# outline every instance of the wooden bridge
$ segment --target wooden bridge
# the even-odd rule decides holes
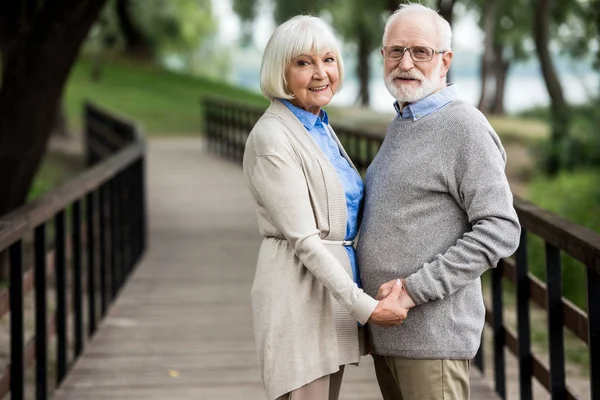
[[[210,145],[201,139],[154,140],[144,145],[134,125],[88,106],[87,113],[87,159],[99,165],[51,195],[0,219],[0,250],[10,250],[11,361],[0,381],[0,399],[10,393],[11,400],[28,398],[47,399],[51,386],[58,386],[51,396],[58,400],[183,399],[264,399],[255,352],[249,296],[260,240],[253,205],[238,163],[244,140],[254,115],[238,108],[232,112],[217,103],[204,106],[208,116],[206,130]],[[515,261],[505,260],[492,273],[493,310],[489,310],[487,321],[492,328],[493,358],[481,351],[475,361],[471,380],[472,400],[497,398],[491,387],[504,398],[549,398],[579,399],[565,382],[563,325],[589,346],[590,363],[587,398],[598,399],[598,306],[594,306],[600,287],[598,275],[600,237],[519,201],[517,208],[523,227],[545,238],[550,262],[555,270],[560,249],[587,261],[591,312],[587,315],[560,297],[555,280],[547,287],[529,275],[521,249]],[[381,400],[370,357],[365,357],[360,366],[346,369],[341,400]],[[531,351],[529,309],[530,300],[550,311],[550,369]],[[33,279],[31,272],[23,272],[22,248],[26,231],[34,230],[35,277],[55,274],[56,312],[46,316],[46,279]],[[517,288],[518,333],[503,323],[502,299],[501,280],[515,281]],[[363,169],[378,139],[371,137],[360,143],[352,130],[337,130]],[[27,340],[23,315],[24,295],[35,286],[35,336]],[[53,249],[47,258],[43,226],[53,222]],[[51,337],[56,336],[56,353],[48,350]],[[0,314],[7,314],[7,302],[0,300]],[[487,365],[487,381],[479,373]],[[65,230],[66,213],[72,229]],[[26,368],[35,363],[35,374]],[[517,355],[505,357],[505,349]]]

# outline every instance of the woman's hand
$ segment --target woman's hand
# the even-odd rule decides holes
[[[377,306],[369,318],[368,323],[372,323],[384,327],[392,327],[401,324],[407,316],[408,309],[401,306],[399,300],[403,292],[402,282],[398,279],[393,283],[387,296],[379,301]]]

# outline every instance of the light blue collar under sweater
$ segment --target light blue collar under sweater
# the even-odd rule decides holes
[[[456,84],[450,84],[445,88],[426,97],[414,103],[409,104],[404,107],[403,111],[400,111],[398,101],[394,102],[394,107],[399,116],[404,119],[408,119],[412,118],[415,121],[442,108],[452,101],[459,97],[459,92]]]

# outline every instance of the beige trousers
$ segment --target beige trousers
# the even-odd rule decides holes
[[[278,398],[277,400],[338,400],[344,371],[344,366],[340,366],[339,371],[333,374],[324,376],[297,389]]]
[[[384,400],[468,400],[470,396],[469,376],[470,368],[470,360],[433,360],[409,359],[387,356],[373,355],[374,362],[377,379]]]

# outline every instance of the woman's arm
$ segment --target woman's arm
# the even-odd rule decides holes
[[[301,262],[330,292],[339,303],[348,310],[353,317],[362,324],[368,322],[375,309],[379,308],[370,322],[384,323],[396,321],[400,323],[399,311],[392,316],[390,310],[394,307],[390,300],[378,307],[379,302],[362,291],[351,278],[340,263],[324,246],[319,235],[305,177],[301,165],[301,161],[286,137],[280,132],[266,134],[255,129],[248,141],[244,161],[244,170],[249,187],[257,202],[266,209],[272,223],[290,243]]]

